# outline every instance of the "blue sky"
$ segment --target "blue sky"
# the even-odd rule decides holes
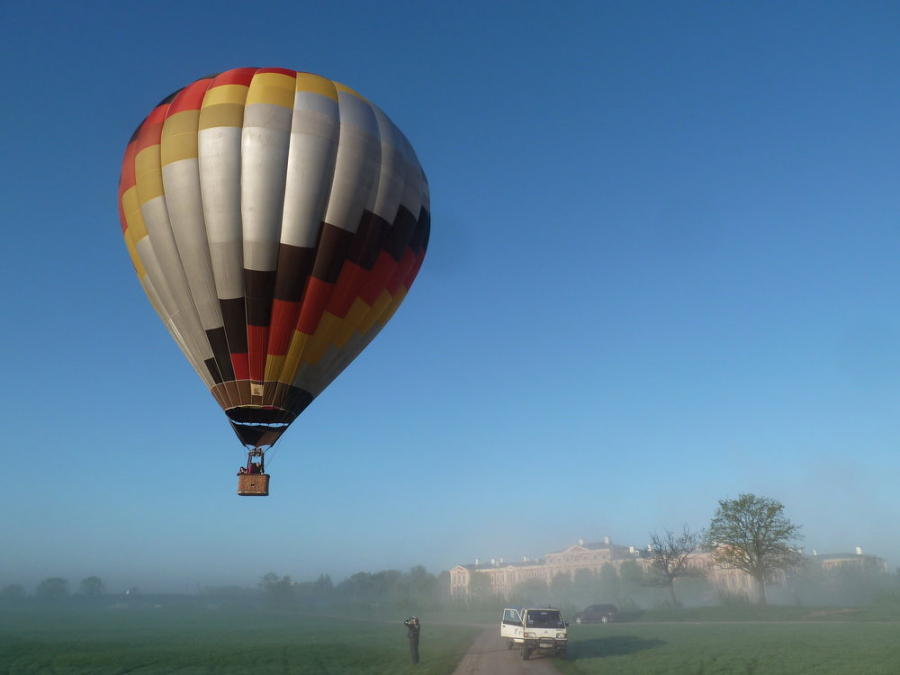
[[[1,334],[8,469],[0,504],[8,515],[0,540],[0,585],[100,575],[111,589],[191,590],[202,584],[254,585],[269,570],[301,580],[422,564],[435,573],[478,558],[539,556],[585,538],[643,546],[653,530],[707,526],[719,500],[747,492],[779,499],[819,553],[865,550],[900,566],[900,452],[900,164],[899,7],[894,3],[508,2],[180,3],[5,2],[0,9],[0,59],[5,63],[1,200],[7,248],[0,276],[6,329]],[[218,406],[170,339],[140,289],[120,234],[115,194],[122,154],[133,129],[162,97],[199,77],[239,66],[274,66],[314,72],[347,84],[378,104],[409,137],[431,182],[432,234],[428,256],[407,301],[374,343],[290,428],[271,460],[272,496],[259,500],[237,498],[234,473],[244,454]]]

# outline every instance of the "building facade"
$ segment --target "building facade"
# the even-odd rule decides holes
[[[476,560],[474,564],[458,565],[450,570],[450,597],[463,598],[469,596],[474,574],[484,575],[478,589],[479,593],[509,598],[519,584],[534,580],[549,584],[559,574],[569,574],[573,579],[579,570],[586,570],[597,575],[607,563],[620,574],[622,565],[631,560],[643,571],[650,571],[650,561],[645,550],[615,544],[607,537],[603,542],[586,544],[583,540],[561,551],[546,554],[545,558],[512,562],[494,559],[486,562]],[[697,552],[688,559],[688,566],[698,571],[706,578],[713,590],[727,595],[754,597],[754,579],[742,570],[719,568],[709,552]],[[887,571],[887,563],[883,559],[872,556],[863,556],[861,550],[857,548],[857,554],[822,555],[814,554],[810,560],[819,563],[827,570],[840,566],[876,568]],[[785,572],[780,572],[766,583],[772,589],[787,584]]]

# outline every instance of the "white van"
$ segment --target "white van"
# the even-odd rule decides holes
[[[548,651],[562,658],[566,657],[568,622],[564,621],[561,611],[553,608],[505,608],[501,624],[501,637],[506,639],[508,649],[520,646],[522,660],[527,660],[533,651]]]

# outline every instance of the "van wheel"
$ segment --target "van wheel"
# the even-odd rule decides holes
[[[558,653],[558,657],[562,660],[566,660],[567,656],[567,653],[566,648],[561,648]]]
[[[508,639],[507,642],[507,649],[510,650],[512,649],[514,644],[513,641]]]
[[[528,660],[530,654],[530,650],[527,647],[523,646],[521,650],[521,656],[522,660]]]

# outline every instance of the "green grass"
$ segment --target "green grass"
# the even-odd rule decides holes
[[[57,675],[151,675],[175,673],[179,675],[283,674],[336,675],[408,674],[449,675],[484,626],[498,626],[499,620],[477,612],[444,611],[420,616],[423,621],[419,666],[410,663],[402,612],[371,612],[372,621],[311,617],[293,612],[212,610],[190,605],[117,609],[77,606],[50,608],[25,603],[0,609],[0,675],[52,674]],[[603,625],[570,625],[569,661],[551,660],[564,675],[894,675],[900,672],[900,618],[897,606],[861,608],[744,607],[645,612],[625,617],[632,622]]]
[[[428,624],[428,617],[423,617],[419,665],[411,665],[403,617],[390,624],[304,616],[295,613],[211,611],[200,609],[49,609],[27,608],[0,612],[0,673],[7,675],[55,674],[60,675],[167,674],[176,672],[180,675],[279,674],[318,675],[404,673],[446,675],[452,672],[482,628]]]
[[[900,671],[900,623],[850,622],[784,622],[760,623],[750,621],[731,623],[646,623],[570,626],[569,660],[555,663],[562,674],[571,675],[757,675],[895,675]]]

